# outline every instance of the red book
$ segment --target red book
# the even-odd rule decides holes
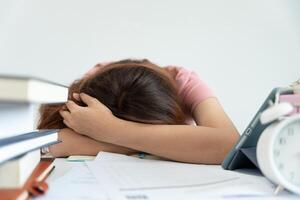
[[[8,189],[0,189],[0,199],[3,200],[24,200],[32,198],[30,197],[38,196],[43,194],[48,190],[48,186],[45,180],[54,168],[53,161],[55,159],[42,159],[32,173],[22,188]]]

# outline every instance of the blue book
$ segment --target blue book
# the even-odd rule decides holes
[[[54,144],[59,143],[58,137],[58,133],[59,129],[47,129],[43,130],[39,130],[15,136],[0,139],[0,164],[23,154],[40,148]]]

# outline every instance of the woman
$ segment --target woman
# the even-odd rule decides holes
[[[106,151],[127,154],[138,152],[145,152],[180,162],[215,164],[219,164],[238,138],[238,134],[234,126],[223,110],[216,98],[204,82],[200,80],[196,74],[183,68],[173,67],[160,67],[146,60],[124,60],[105,64],[100,64],[95,67],[80,80],[73,83],[70,88],[70,99],[65,105],[45,106],[41,108],[41,120],[38,128],[62,128],[59,134],[62,143],[50,147],[50,152],[55,156],[65,156],[77,154],[94,155],[101,151]],[[189,125],[189,117],[193,118],[197,126]]]

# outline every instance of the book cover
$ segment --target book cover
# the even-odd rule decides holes
[[[3,102],[7,101],[8,102],[18,102],[41,103],[63,103],[67,101],[68,95],[68,87],[56,83],[41,79],[33,77],[28,77],[8,75],[0,75],[0,101]]]
[[[30,197],[35,197],[41,195],[42,195],[48,190],[48,186],[45,180],[54,168],[53,161],[53,159],[49,159],[45,160],[44,159],[39,162],[39,163],[29,177],[23,187],[19,188],[9,189],[0,189],[0,195],[1,199],[10,200],[20,200],[27,199]]]
[[[58,131],[60,130],[55,129],[51,129],[49,130],[40,130],[22,134],[20,135],[15,136],[6,138],[0,140],[0,164],[4,162],[14,158],[27,152],[57,143],[59,142],[58,139]]]
[[[36,151],[29,152],[7,162],[3,163],[0,167],[0,188],[15,188],[22,187],[32,172],[39,162],[41,157],[40,152],[40,150],[34,150]]]

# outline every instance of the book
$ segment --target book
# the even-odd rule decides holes
[[[40,154],[40,150],[36,150],[17,157],[0,165],[0,188],[15,188],[22,187],[32,172],[39,162],[40,160],[41,155]]]
[[[21,188],[5,189],[0,189],[0,199],[11,200],[23,200],[38,196],[43,194],[47,191],[48,187],[47,183],[44,181],[54,168],[53,161],[53,159],[48,159],[46,160],[42,159],[35,168],[26,182]]]
[[[63,103],[67,101],[68,97],[68,88],[62,85],[36,78],[4,75],[0,75],[0,139],[3,138],[21,134],[25,132],[29,132],[35,129],[39,118],[39,113],[38,111],[40,104],[59,103]]]
[[[44,129],[46,130],[37,130],[32,132],[26,133],[19,135],[6,138],[0,139],[0,164],[4,162],[14,158],[27,152],[29,152],[36,149],[54,144],[59,142],[58,139],[58,129],[48,129],[50,130]]]
[[[38,112],[39,106],[39,104],[24,103],[8,102],[0,102],[0,139],[21,134],[25,132],[29,132],[35,129],[39,116]]]
[[[5,101],[12,102],[22,102],[47,103],[51,103],[66,102],[68,95],[68,89],[66,86],[45,80],[33,77],[16,76],[10,75],[0,75],[0,101],[5,102]]]

